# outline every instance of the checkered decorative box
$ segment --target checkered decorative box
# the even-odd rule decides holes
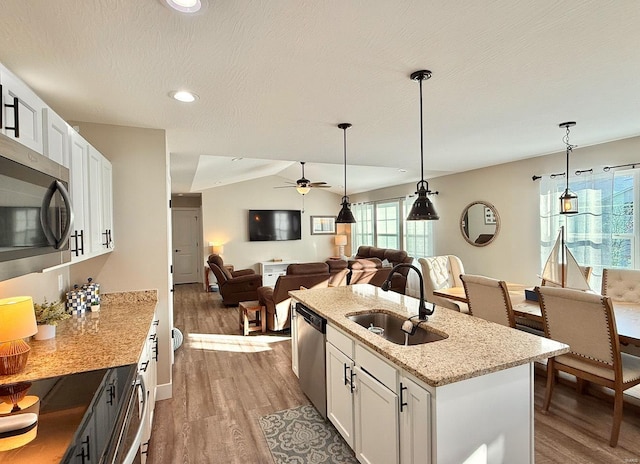
[[[100,305],[100,284],[96,283],[93,283],[91,278],[89,278],[87,283],[82,286],[82,290],[85,292],[87,301],[87,306],[93,306]]]
[[[66,304],[67,312],[74,314],[80,314],[84,313],[87,308],[87,304],[86,295],[84,291],[80,290],[74,290],[66,293],[66,299],[67,297]]]

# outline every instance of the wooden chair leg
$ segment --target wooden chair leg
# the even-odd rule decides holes
[[[610,444],[611,447],[616,447],[617,445],[623,412],[623,392],[620,388],[615,390],[614,405],[613,420]]]
[[[581,378],[576,378],[577,383],[576,384],[576,389],[577,393],[581,395],[584,394],[585,388],[588,382],[585,380]]]
[[[549,358],[547,361],[547,374],[546,391],[542,411],[547,412],[549,408],[553,390],[555,381],[554,362],[554,358]]]

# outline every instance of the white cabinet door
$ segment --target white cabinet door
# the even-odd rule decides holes
[[[397,395],[375,379],[357,365],[354,370],[356,375],[355,404],[355,420],[356,428],[355,437],[356,447],[355,451],[357,459],[362,463],[371,464],[391,464],[399,462],[399,422],[398,399]]]
[[[91,256],[92,252],[89,228],[89,192],[88,169],[88,142],[73,129],[69,127],[70,141],[70,190],[71,198],[74,214],[73,233],[70,239],[72,262],[80,261]]]
[[[354,439],[354,399],[352,391],[352,375],[354,363],[351,359],[330,343],[326,343],[326,371],[327,393],[327,417],[337,429],[349,446],[353,449],[355,444]]]
[[[68,124],[58,115],[48,107],[43,109],[43,133],[44,137],[43,146],[43,154],[54,161],[70,169],[70,155],[69,150],[70,128]]]
[[[2,122],[1,129],[2,133],[41,154],[43,153],[43,135],[42,112],[46,105],[36,94],[19,79],[4,68],[0,67],[0,84],[2,88]],[[17,124],[18,131],[16,130],[16,111],[18,115]]]
[[[88,176],[89,186],[88,190],[89,208],[89,231],[90,235],[89,240],[92,253],[98,253],[106,248],[106,236],[103,226],[103,219],[102,206],[103,204],[101,182],[102,184],[102,156],[96,149],[89,145],[88,150]]]
[[[110,250],[114,248],[113,227],[113,211],[112,188],[112,165],[110,161],[103,157],[101,158],[101,175],[102,197],[103,226],[106,236],[106,248]]]
[[[430,425],[431,419],[430,406],[431,396],[429,392],[407,377],[401,377],[400,382],[400,456],[402,464],[426,464],[431,463],[431,429]]]

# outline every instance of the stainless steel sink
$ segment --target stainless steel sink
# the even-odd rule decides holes
[[[419,326],[413,335],[406,334],[401,328],[406,319],[382,312],[369,312],[347,316],[349,319],[366,328],[374,328],[373,332],[377,332],[376,327],[383,330],[381,336],[387,340],[399,345],[418,345],[442,340],[448,337],[429,330],[423,326]]]

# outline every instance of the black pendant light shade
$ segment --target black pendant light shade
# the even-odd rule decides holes
[[[342,207],[337,217],[335,222],[339,224],[351,223],[355,223],[356,221],[350,209],[349,199],[347,195],[346,178],[347,180],[346,169],[347,165],[346,158],[346,129],[352,126],[350,123],[342,123],[337,126],[343,130],[344,148],[344,195],[342,198]]]
[[[417,191],[418,197],[415,201],[406,219],[411,221],[418,220],[438,220],[439,217],[433,205],[427,196],[431,193],[428,187],[428,183],[424,179],[424,150],[423,127],[423,115],[422,92],[422,81],[430,78],[432,74],[429,70],[422,70],[411,73],[410,78],[419,82],[420,94],[420,131],[421,153],[421,181],[417,183]]]
[[[438,220],[439,217],[432,203],[428,197],[429,190],[428,189],[428,183],[422,179],[417,185],[417,191],[418,197],[415,201],[407,217],[407,220]]]
[[[559,124],[559,128],[566,128],[566,134],[563,139],[566,146],[566,187],[563,193],[560,197],[560,214],[564,214],[569,215],[578,213],[578,196],[569,189],[569,157],[572,150],[577,145],[571,145],[569,142],[569,137],[570,127],[576,126],[576,122],[571,121]]]

